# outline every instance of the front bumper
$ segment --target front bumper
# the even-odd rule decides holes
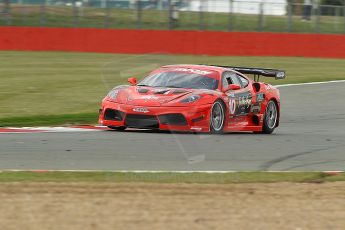
[[[104,100],[102,104],[102,107],[99,112],[99,124],[106,126],[113,126],[118,127],[123,126],[135,128],[154,129],[177,131],[209,132],[209,121],[210,111],[212,104],[198,106],[182,107],[152,107],[140,106],[121,104]]]

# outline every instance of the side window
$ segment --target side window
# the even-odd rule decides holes
[[[247,79],[241,76],[238,76],[241,82],[242,87],[244,88],[248,86],[249,82]]]
[[[223,76],[222,82],[223,86],[223,88],[225,88],[229,86],[227,85],[234,84],[241,86],[242,89],[243,87],[243,86],[242,82],[239,77],[238,74],[237,74],[233,72],[225,72]],[[246,80],[245,78],[244,80]]]
[[[236,73],[232,73],[231,76],[231,78],[232,84],[236,84],[237,85],[242,86],[242,85],[239,79],[237,74]]]

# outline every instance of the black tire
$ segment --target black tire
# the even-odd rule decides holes
[[[112,126],[108,126],[108,128],[115,130],[122,131],[126,129],[126,127],[124,126],[117,126],[119,127]]]
[[[265,134],[272,134],[277,125],[278,117],[278,111],[276,103],[272,100],[270,100],[267,104],[263,121],[263,128],[262,133]]]
[[[210,129],[211,133],[218,134],[222,134],[224,129],[225,121],[225,117],[226,109],[223,102],[220,100],[216,100],[218,101],[215,101],[213,105],[212,105],[210,117]]]

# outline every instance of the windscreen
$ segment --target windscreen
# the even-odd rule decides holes
[[[214,78],[204,75],[193,73],[182,72],[176,71],[171,71],[167,72],[162,72],[153,74],[143,79],[138,85],[141,86],[159,87],[182,88],[201,89],[205,89],[214,90],[218,88],[218,80]]]

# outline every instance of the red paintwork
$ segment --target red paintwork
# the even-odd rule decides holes
[[[252,96],[251,105],[256,103],[256,93],[253,85],[254,81],[250,78],[242,74],[235,71],[220,67],[196,65],[173,65],[162,67],[152,72],[155,73],[165,71],[170,68],[185,68],[195,70],[208,71],[213,72],[207,76],[219,79],[218,89],[214,90],[184,89],[185,93],[179,94],[174,94],[170,92],[167,94],[154,94],[157,89],[155,88],[140,86],[127,86],[119,89],[116,100],[111,99],[107,95],[102,102],[102,106],[99,117],[99,124],[107,126],[125,126],[124,120],[120,121],[104,120],[104,112],[107,108],[121,111],[127,114],[154,115],[156,116],[164,114],[175,113],[179,113],[183,114],[187,121],[188,125],[184,126],[177,126],[159,125],[159,129],[164,130],[185,131],[210,132],[210,116],[212,105],[216,100],[221,99],[226,106],[226,111],[224,132],[251,131],[262,131],[263,118],[268,101],[273,100],[276,102],[278,109],[278,118],[277,125],[279,124],[280,104],[280,97],[278,89],[268,84],[260,82],[260,91],[257,93],[265,93],[265,99],[261,103],[261,110],[254,114],[251,108],[249,114],[234,116],[230,115],[229,94],[237,94],[249,91]],[[232,71],[246,78],[249,82],[247,87],[236,90],[230,90],[223,93],[221,81],[223,71]],[[192,94],[200,94],[201,98],[197,101],[186,104],[179,102]],[[136,112],[132,109],[145,107],[149,112]],[[138,88],[148,89],[147,93],[139,93]],[[255,124],[253,120],[253,116],[257,116],[259,123]],[[195,122],[191,120],[204,116],[202,120]]]
[[[149,30],[107,29],[85,28],[58,28],[36,27],[16,27],[4,26],[0,28],[0,50],[45,51],[64,51],[87,52],[110,53],[145,54],[161,53],[164,54],[182,54],[226,56],[293,56],[339,58],[345,58],[345,35],[325,34],[305,34],[283,33],[257,32],[229,32],[211,31]]]

